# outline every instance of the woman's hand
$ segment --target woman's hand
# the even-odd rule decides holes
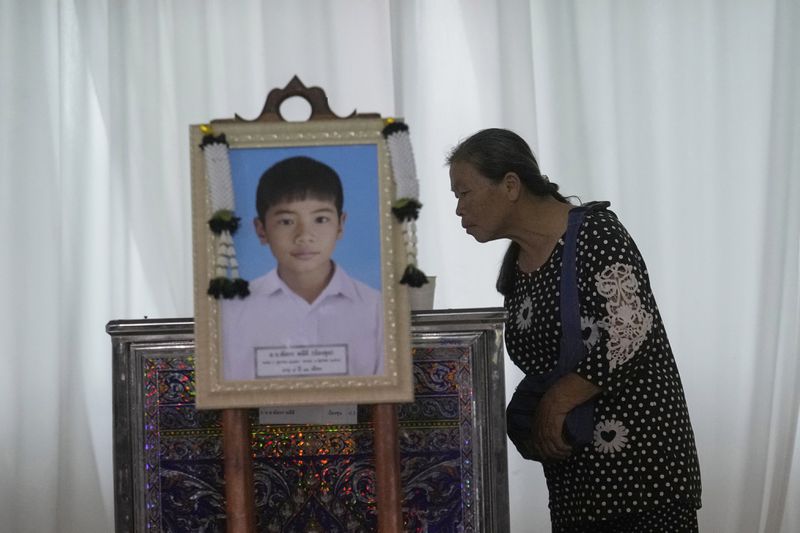
[[[569,373],[554,383],[541,398],[534,419],[534,436],[533,443],[538,453],[544,460],[557,461],[566,459],[572,453],[572,448],[566,441],[564,437],[564,427],[567,414],[573,409],[601,393],[601,389],[575,373]]]
[[[564,425],[566,417],[569,411],[559,399],[552,393],[552,389],[541,398],[534,417],[534,433],[533,444],[539,456],[546,461],[559,461],[568,458],[572,451],[572,447],[564,440]]]

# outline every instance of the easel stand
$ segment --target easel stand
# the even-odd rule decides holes
[[[225,490],[227,522],[227,533],[256,533],[254,485],[250,431],[250,426],[247,411],[243,409],[224,409],[222,413]],[[400,476],[397,411],[395,404],[378,404],[373,407],[374,435],[374,457],[376,473],[376,492],[379,533],[402,533],[402,517],[400,487]]]
[[[256,529],[253,469],[249,420],[245,409],[225,409],[222,414],[223,422],[223,442],[227,529],[227,533],[255,533]],[[376,478],[376,492],[379,533],[400,533],[402,529],[398,428],[397,412],[395,404],[377,404],[373,410]],[[331,111],[324,91],[318,87],[306,88],[296,75],[285,88],[270,91],[260,116],[250,121],[236,115],[233,122],[284,122],[279,106],[288,98],[298,96],[305,98],[311,106],[312,111],[309,120],[326,120],[355,117],[379,117],[379,114],[371,113],[358,114],[354,112],[348,117],[339,117]]]
[[[224,409],[222,413],[224,471],[227,533],[255,533],[256,529],[254,489],[254,483],[249,419],[247,409]]]
[[[383,533],[400,533],[402,529],[402,522],[400,469],[397,408],[395,404],[378,404],[373,407],[374,433],[374,456],[376,472],[376,489],[378,521],[378,532]]]

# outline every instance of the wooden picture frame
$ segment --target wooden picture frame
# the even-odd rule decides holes
[[[382,131],[391,120],[369,115],[338,119],[329,115],[304,122],[284,122],[273,115],[271,120],[222,120],[190,127],[192,189],[197,405],[202,408],[408,402],[413,400],[408,292],[399,282],[406,267],[402,231],[391,210],[395,188],[389,149]],[[296,158],[309,158],[334,170],[343,185],[345,220],[331,257],[335,275],[346,274],[344,289],[330,297],[331,302],[353,297],[345,312],[318,300],[302,303],[283,274],[291,268],[291,258],[282,263],[270,262],[270,248],[275,252],[277,239],[271,233],[268,247],[258,225],[262,216],[254,205],[255,190],[266,170]],[[233,252],[226,252],[231,241],[213,231],[210,222],[219,211],[219,202],[214,198],[219,160],[212,160],[207,152],[209,141],[226,144],[234,200],[232,214],[240,221],[232,236]],[[228,257],[227,276],[248,281],[250,295],[210,295],[210,281],[219,274],[219,260]],[[311,192],[280,200],[329,202],[325,196]],[[370,356],[380,357],[374,365],[357,363]],[[293,299],[287,308],[284,300],[274,301],[280,295]],[[325,251],[316,250],[300,254],[324,256]],[[290,216],[317,216],[311,211]],[[323,318],[313,318],[314,311],[323,314]]]

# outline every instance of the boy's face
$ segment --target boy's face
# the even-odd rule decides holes
[[[330,267],[330,259],[337,241],[343,235],[343,227],[346,216],[343,212],[340,217],[333,202],[314,199],[306,199],[297,201],[281,202],[270,207],[264,215],[264,220],[254,219],[255,230],[262,244],[268,244],[277,262],[280,273],[298,274],[327,271]]]

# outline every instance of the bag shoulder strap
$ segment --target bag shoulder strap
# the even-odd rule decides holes
[[[568,224],[562,256],[562,262],[560,286],[560,311],[562,327],[562,339],[559,366],[563,374],[573,370],[585,355],[583,345],[580,323],[580,310],[577,283],[577,270],[576,259],[577,237],[581,226],[586,215],[592,212],[605,209],[610,206],[610,202],[592,202],[573,208],[569,213]]]

